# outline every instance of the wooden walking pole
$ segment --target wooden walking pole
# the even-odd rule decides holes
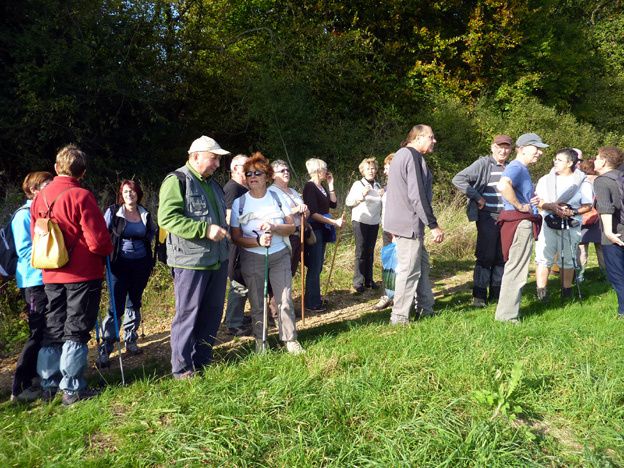
[[[300,272],[301,280],[301,310],[302,322],[305,326],[305,276],[304,253],[304,240],[305,222],[306,222],[304,213],[302,213],[300,219],[301,219],[300,228],[300,262],[301,274]]]
[[[328,293],[332,275],[338,247],[340,241],[345,218],[345,212],[344,210],[341,216],[343,222],[339,228],[338,228],[336,236],[336,240],[331,262],[330,269],[326,282],[325,287],[325,294],[322,296],[327,296]]]

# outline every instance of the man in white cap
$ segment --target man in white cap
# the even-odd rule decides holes
[[[540,201],[534,194],[534,189],[527,166],[535,163],[543,153],[542,149],[548,147],[536,133],[527,133],[520,136],[516,141],[516,159],[507,165],[497,186],[503,197],[503,209],[500,214],[498,222],[501,227],[501,247],[505,264],[501,286],[501,294],[496,311],[496,320],[514,323],[519,323],[519,312],[522,288],[527,281],[530,258],[534,241],[538,236],[541,225],[541,218],[537,213],[537,205]]]
[[[160,188],[158,218],[160,226],[168,232],[166,244],[167,252],[167,264],[173,269],[176,312],[171,325],[172,375],[177,379],[189,378],[209,364],[212,358],[212,349],[222,317],[228,264],[228,251],[226,210],[223,190],[211,176],[219,168],[221,156],[229,154],[212,138],[202,136],[194,141],[188,151],[188,160],[185,165],[166,176]]]

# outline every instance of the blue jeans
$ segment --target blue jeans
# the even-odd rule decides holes
[[[305,245],[305,256],[307,271],[305,282],[305,306],[313,308],[321,307],[320,277],[323,267],[325,251],[325,244],[323,241],[323,233],[324,229],[315,229],[314,231],[317,241],[314,245]]]
[[[153,265],[151,257],[148,255],[139,259],[127,259],[120,257],[111,266],[111,288],[114,292],[114,299],[118,322],[123,314],[124,342],[136,342],[138,338],[138,330],[141,319],[140,309],[142,304],[142,295],[148,281]],[[119,330],[115,330],[112,305],[112,300],[109,305],[108,314],[102,322],[104,345],[109,354],[113,351],[113,345],[119,335]]]
[[[616,245],[602,245],[603,253],[607,276],[616,293],[618,301],[618,314],[624,314],[624,248]]]

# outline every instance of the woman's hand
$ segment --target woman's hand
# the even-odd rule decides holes
[[[328,171],[326,174],[326,180],[328,184],[329,190],[332,191],[334,190],[334,180],[333,175],[332,173]]]
[[[334,226],[338,228],[341,228],[344,223],[344,217],[341,217],[334,220],[333,219],[334,225]]]
[[[272,235],[271,231],[265,231],[264,233],[260,235],[259,240],[259,242],[260,246],[268,248],[271,244],[272,240]]]

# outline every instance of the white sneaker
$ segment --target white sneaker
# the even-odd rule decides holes
[[[383,310],[390,307],[393,303],[393,299],[389,298],[387,295],[383,295],[379,300],[373,307],[374,310]]]
[[[288,353],[295,355],[297,355],[305,353],[305,351],[297,340],[293,340],[291,341],[286,341],[286,348]]]
[[[263,340],[260,338],[256,338],[255,341],[255,347],[256,353],[261,354],[266,352],[270,349],[269,348],[268,342],[266,342],[266,349],[263,345]]]

